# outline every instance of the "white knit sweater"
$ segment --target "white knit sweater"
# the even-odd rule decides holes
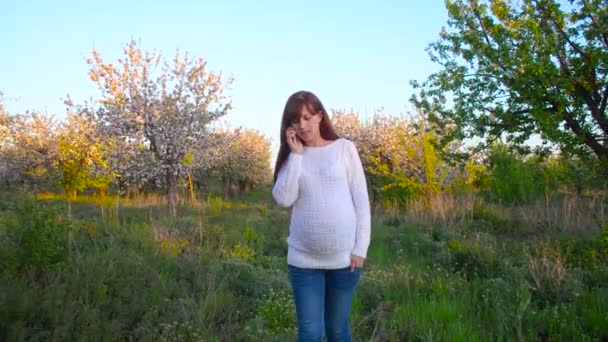
[[[273,197],[280,206],[285,207],[292,206],[287,259],[288,264],[296,267],[316,269],[337,269],[350,266],[350,254],[365,257],[370,241],[370,230],[371,222],[369,201],[365,177],[359,155],[354,143],[345,139],[339,139],[321,147],[305,147],[302,153],[291,153],[279,172],[273,191]]]

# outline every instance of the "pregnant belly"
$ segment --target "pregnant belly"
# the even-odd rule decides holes
[[[347,250],[353,247],[354,241],[356,222],[355,220],[347,220],[343,219],[338,221],[325,221],[321,222],[317,221],[308,222],[300,226],[293,226],[290,233],[289,242],[294,247],[307,252],[322,254],[331,254]]]

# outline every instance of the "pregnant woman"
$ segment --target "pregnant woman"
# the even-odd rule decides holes
[[[327,113],[320,100],[312,92],[300,91],[290,96],[284,108],[281,125],[281,143],[275,168],[273,194],[274,199],[281,207],[292,207],[289,231],[287,263],[296,307],[299,341],[321,341],[325,332],[328,341],[351,341],[348,319],[354,291],[360,277],[370,241],[370,207],[365,177],[359,155],[354,142],[339,138],[333,129]]]

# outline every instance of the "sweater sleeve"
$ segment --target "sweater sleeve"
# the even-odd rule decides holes
[[[299,190],[298,185],[299,178],[300,174],[303,155],[295,153],[290,153],[290,154],[280,170],[273,188],[272,193],[275,200],[279,206],[287,208],[291,206],[295,202],[298,197]]]
[[[347,162],[348,178],[351,195],[355,210],[357,223],[356,230],[356,239],[354,248],[352,254],[365,258],[370,243],[371,225],[371,217],[369,200],[365,176],[362,164],[356,147],[353,142],[348,141],[347,152]]]

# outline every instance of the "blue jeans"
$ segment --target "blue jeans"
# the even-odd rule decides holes
[[[351,338],[349,326],[349,314],[351,307],[354,290],[359,280],[362,270],[357,268],[352,272],[347,268],[332,270],[310,269],[300,268],[289,265],[289,276],[293,291],[296,308],[296,314],[298,325],[298,342],[322,341],[324,330],[329,342],[350,342]]]

